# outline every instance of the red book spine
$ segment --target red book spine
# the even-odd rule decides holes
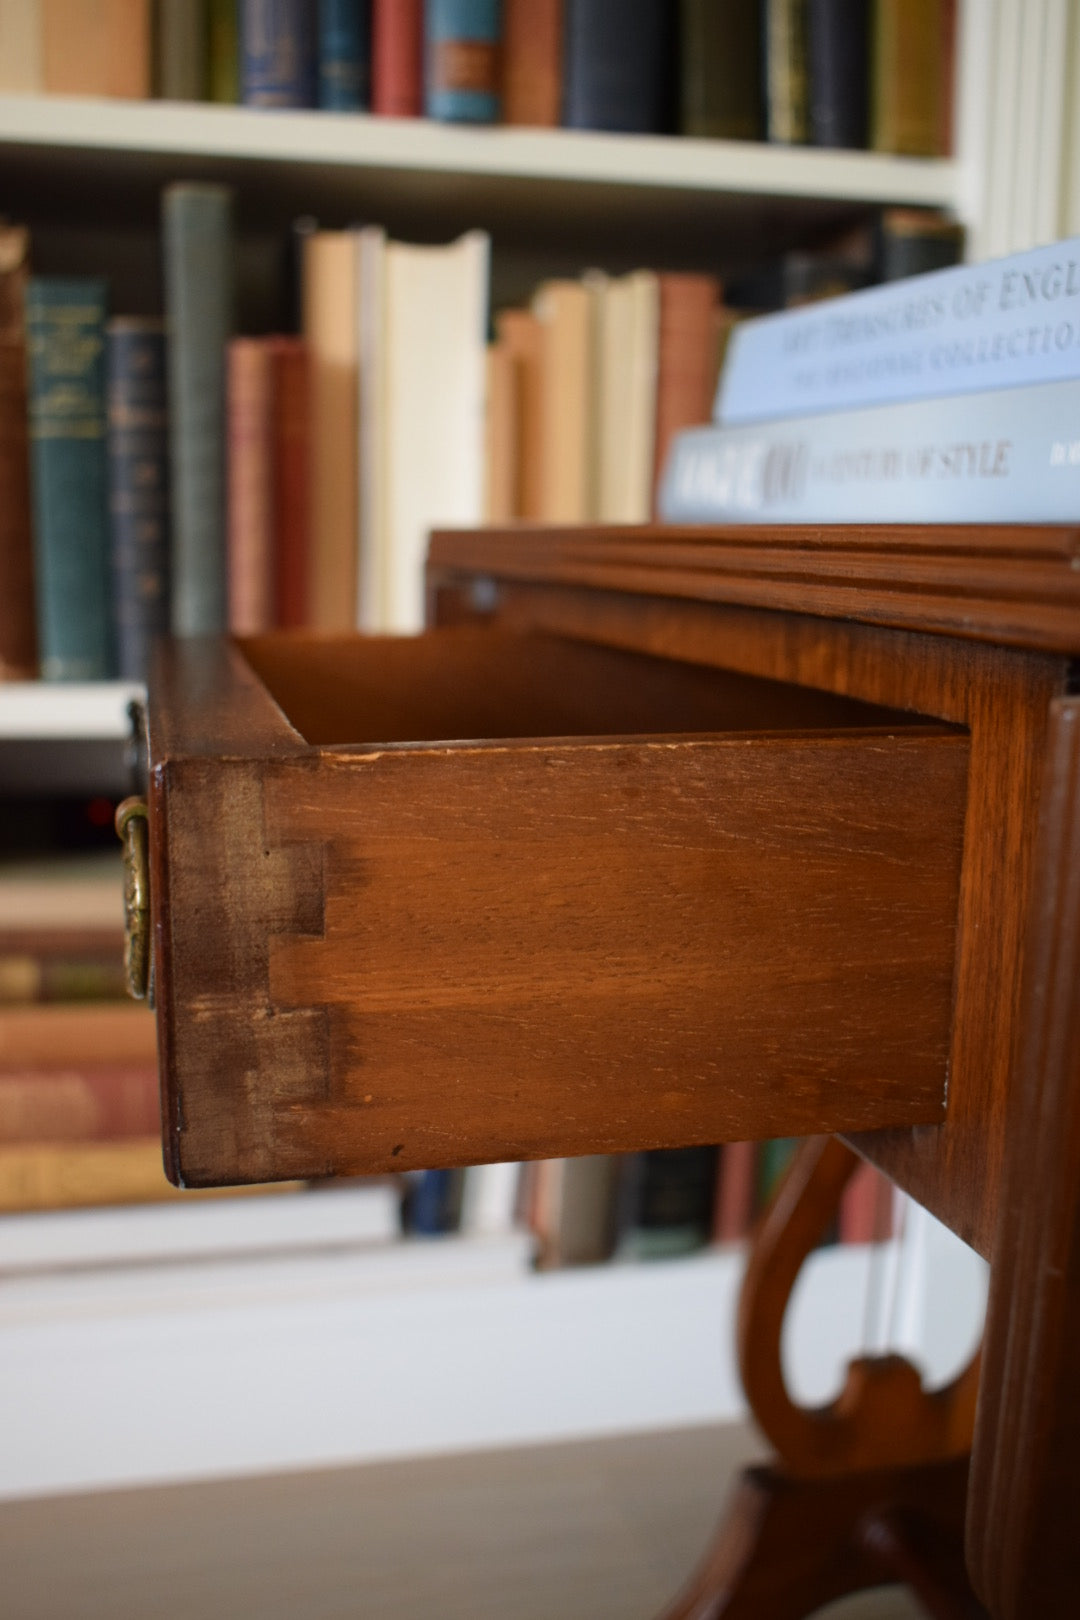
[[[300,628],[308,623],[307,583],[310,570],[310,491],[309,487],[310,381],[308,350],[302,339],[282,337],[271,340],[273,415],[273,459],[276,575],[275,582],[276,622],[282,628]]]
[[[666,273],[659,276],[660,305],[654,464],[654,487],[658,484],[672,438],[684,428],[709,422],[715,373],[713,360],[715,313],[720,297],[720,286],[715,278],[702,275]]]
[[[418,117],[422,112],[423,0],[373,0],[372,27],[372,111],[383,116]]]
[[[754,1199],[757,1143],[751,1142],[737,1142],[723,1145],[720,1150],[719,1173],[714,1213],[713,1241],[720,1243],[729,1243],[744,1240],[748,1234],[752,1223]]]
[[[237,338],[229,342],[227,382],[228,408],[228,530],[227,534],[229,627],[236,634],[253,634],[272,627],[273,541],[270,351],[265,339]]]
[[[561,116],[562,60],[562,0],[503,0],[503,119],[506,124],[546,127],[558,126]]]
[[[842,1244],[881,1242],[893,1236],[892,1200],[893,1192],[891,1183],[872,1165],[864,1163],[855,1170],[842,1195],[839,1211],[839,1237]]]
[[[86,1141],[113,1141],[154,1136],[161,1130],[157,1066],[135,1066],[0,1072],[0,1145]]]

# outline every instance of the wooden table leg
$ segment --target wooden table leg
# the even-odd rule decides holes
[[[831,1406],[810,1411],[793,1403],[784,1382],[779,1349],[783,1316],[800,1267],[835,1213],[846,1182],[861,1160],[837,1139],[815,1138],[802,1145],[754,1239],[740,1301],[738,1338],[742,1379],[754,1416],[779,1455],[776,1464],[745,1469],[711,1547],[687,1588],[664,1614],[661,1620],[800,1620],[827,1602],[864,1588],[901,1581],[911,1586],[929,1613],[944,1620],[972,1620],[983,1613],[967,1582],[962,1553],[969,1451],[978,1379],[978,1357],[950,1386],[932,1393],[923,1389],[916,1367],[898,1355],[853,1360],[844,1388]]]

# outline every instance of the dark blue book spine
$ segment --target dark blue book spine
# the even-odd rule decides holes
[[[102,279],[31,278],[27,285],[28,396],[39,652],[42,676],[47,679],[90,680],[110,677],[113,665],[109,601],[108,519],[106,480],[104,336],[107,287]]]
[[[297,108],[314,107],[316,99],[316,15],[311,0],[240,0],[241,64],[241,99],[245,105],[270,108]]]
[[[118,674],[125,680],[147,681],[152,642],[169,628],[168,579],[168,542],[169,520],[167,418],[164,325],[134,318],[110,321],[106,331],[107,429],[113,599]]]
[[[865,148],[868,140],[869,0],[808,0],[807,11],[810,137],[813,144],[824,147]]]
[[[458,1229],[463,1172],[449,1169],[421,1171],[411,1186],[407,1202],[406,1229],[413,1234],[420,1236],[440,1235]]]
[[[666,0],[567,0],[565,16],[563,122],[567,127],[639,133],[658,132],[671,127],[673,41],[678,9]]]
[[[231,191],[224,186],[183,182],[165,189],[163,215],[171,513],[171,627],[179,635],[215,634],[225,629],[227,616],[225,541],[225,347],[232,328],[232,290]]]
[[[371,47],[371,0],[319,0],[318,70],[318,106],[324,110],[344,112],[365,110],[370,104]]]
[[[441,121],[487,123],[498,121],[501,107],[500,43],[502,18],[500,0],[425,0],[425,114]]]

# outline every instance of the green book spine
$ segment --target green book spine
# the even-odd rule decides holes
[[[758,140],[764,137],[764,114],[762,94],[762,28],[760,0],[680,0],[681,128],[684,134],[695,137]]]
[[[159,98],[184,101],[200,101],[207,97],[209,17],[206,0],[158,0],[155,10],[156,58],[156,94]]]
[[[232,194],[228,187],[213,184],[183,183],[167,187],[163,195],[163,224],[171,493],[171,626],[176,635],[218,633],[226,628],[227,608],[225,545],[225,353],[232,326]]]
[[[209,43],[208,66],[208,94],[210,101],[234,105],[240,101],[239,64],[239,36],[236,0],[210,0],[208,25]]]
[[[47,679],[90,680],[107,678],[113,670],[110,611],[104,343],[107,285],[101,278],[35,278],[27,283],[28,396],[39,652],[42,676]]]

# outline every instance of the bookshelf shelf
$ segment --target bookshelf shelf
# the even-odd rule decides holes
[[[671,137],[616,135],[556,129],[454,127],[425,120],[401,120],[296,111],[272,113],[244,108],[162,102],[132,103],[75,98],[0,96],[0,143],[26,148],[128,153],[420,174],[497,177],[511,181],[545,181],[568,187],[590,183],[623,188],[628,194],[655,188],[717,194],[818,198],[857,203],[895,203],[947,207],[958,204],[959,166],[951,160],[913,160],[868,153]]]

